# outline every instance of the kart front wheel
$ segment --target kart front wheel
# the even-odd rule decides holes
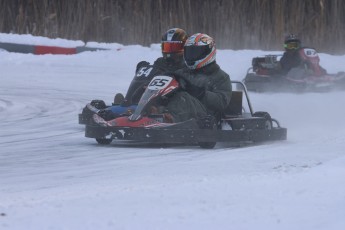
[[[201,148],[206,149],[213,149],[215,147],[216,143],[217,142],[200,142],[198,143]]]
[[[96,138],[97,143],[103,145],[107,145],[111,143],[112,141],[112,139],[100,138]]]
[[[96,108],[99,109],[103,109],[107,107],[104,101],[102,100],[92,100],[90,104]]]

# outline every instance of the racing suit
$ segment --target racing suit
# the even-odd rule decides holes
[[[106,120],[111,120],[116,118],[124,114],[129,114],[133,112],[136,108],[138,103],[146,88],[150,82],[155,76],[162,75],[166,73],[170,73],[186,66],[182,58],[179,62],[178,62],[167,59],[161,57],[155,60],[154,65],[150,65],[150,62],[142,61],[138,63],[136,68],[135,75],[128,89],[125,97],[123,102],[119,105],[114,105],[102,110],[97,113]]]
[[[172,97],[167,107],[168,112],[173,116],[175,122],[186,120],[194,117],[195,118],[202,117],[206,115],[211,115],[218,117],[226,108],[230,102],[232,91],[231,83],[229,75],[222,70],[216,62],[212,63],[199,69],[191,70],[186,68],[175,71],[175,73],[184,91],[178,93]]]

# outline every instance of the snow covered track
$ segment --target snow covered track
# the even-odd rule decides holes
[[[343,104],[345,92],[294,94],[263,94],[249,93],[255,111],[267,111],[284,126],[288,128],[288,141],[242,147],[236,147],[219,144],[212,150],[204,150],[196,146],[170,146],[166,148],[145,146],[100,146],[94,140],[84,137],[84,127],[78,124],[78,114],[86,103],[97,98],[110,102],[115,92],[125,92],[131,80],[137,62],[144,59],[153,62],[160,54],[159,49],[135,46],[116,53],[110,51],[88,52],[76,55],[64,56],[19,54],[0,52],[0,214],[0,229],[189,229],[269,229],[339,230],[345,228],[343,217],[345,213],[345,151],[345,108]],[[233,80],[242,80],[252,57],[261,55],[263,51],[219,51],[218,60],[223,69],[230,73]],[[345,57],[323,55],[321,64],[331,72],[340,71]]]

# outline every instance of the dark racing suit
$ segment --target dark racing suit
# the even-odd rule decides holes
[[[281,59],[280,58],[281,72],[284,75],[286,75],[292,68],[301,67],[303,66],[303,61],[300,56],[299,51],[299,49],[291,51],[285,51]]]
[[[310,74],[318,76],[324,75],[327,71],[319,65],[319,58],[316,51],[311,48],[303,47],[298,49],[289,51],[285,51],[282,57],[279,62],[280,62],[281,72],[282,75],[300,75],[302,76]],[[312,54],[308,54],[309,51]]]
[[[229,75],[220,69],[219,65],[214,62],[200,69],[192,70],[186,68],[176,71],[175,73],[178,78],[181,85],[185,90],[174,95],[171,99],[167,107],[167,111],[173,116],[175,122],[183,121],[192,118],[196,118],[211,114],[216,117],[225,110],[229,103],[231,98],[232,90],[231,83]]]
[[[145,61],[139,62],[137,65],[135,75],[127,91],[125,98],[124,105],[129,105],[138,104],[139,101],[146,88],[149,83],[153,78],[153,77],[167,73],[173,72],[186,66],[185,65],[182,59],[180,63],[167,61],[167,60],[161,57],[155,61],[153,65]]]
[[[146,88],[150,82],[155,76],[162,75],[166,73],[170,73],[182,68],[185,67],[185,64],[182,57],[179,62],[169,59],[164,59],[162,56],[155,61],[151,66],[149,62],[143,61],[138,63],[136,68],[135,75],[128,89],[125,97],[123,102],[119,105],[114,105],[102,110],[98,114],[106,120],[114,119],[124,114],[128,114],[132,113],[136,108],[138,103]]]

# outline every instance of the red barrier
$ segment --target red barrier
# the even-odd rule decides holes
[[[95,48],[83,46],[73,47],[68,48],[64,47],[53,46],[39,45],[32,45],[24,44],[8,43],[0,42],[0,49],[3,49],[9,51],[7,52],[26,53],[30,53],[38,55],[51,54],[59,54],[66,55],[75,54],[87,51],[94,51],[109,50],[111,49],[103,48]],[[118,48],[117,51],[121,50],[123,48]]]
[[[35,46],[34,49],[34,54],[39,54],[37,55],[46,54],[76,54],[76,48],[66,48],[62,47],[48,46]]]

